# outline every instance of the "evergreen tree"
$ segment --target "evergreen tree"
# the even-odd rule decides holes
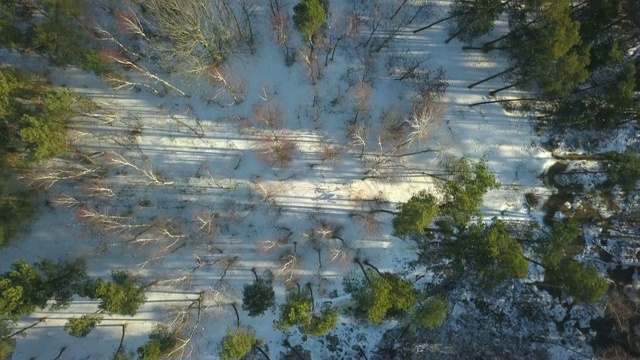
[[[516,84],[532,83],[540,87],[543,97],[552,98],[567,94],[575,85],[583,82],[588,78],[589,48],[586,44],[581,44],[579,28],[579,23],[572,20],[570,16],[570,0],[540,0],[529,4],[512,12],[510,18],[511,33],[505,40],[505,48],[515,71],[511,72],[511,80]]]
[[[112,280],[106,281],[99,279],[93,283],[89,283],[84,290],[87,296],[93,299],[101,299],[100,308],[111,313],[133,316],[137,313],[138,308],[146,301],[145,290],[139,278],[125,271],[119,270],[112,272]]]
[[[275,293],[273,289],[273,284],[271,279],[265,279],[257,276],[253,284],[244,284],[243,295],[243,300],[242,309],[248,311],[248,315],[252,317],[263,315],[268,309],[272,309],[276,307],[275,297]]]
[[[310,295],[297,291],[292,291],[288,293],[285,301],[280,307],[280,315],[279,319],[275,324],[275,328],[281,330],[287,330],[295,325],[305,334],[317,336],[321,336],[334,329],[337,324],[338,318],[338,311],[327,304],[323,305],[320,312],[316,312],[313,303],[313,299]]]
[[[244,357],[252,348],[252,347],[258,343],[254,329],[250,327],[241,328],[234,330],[229,329],[226,336],[222,339],[220,347],[220,356],[222,360],[238,360]]]
[[[573,244],[581,234],[581,230],[578,226],[577,222],[573,219],[557,220],[553,222],[553,229],[551,234],[543,240],[543,247],[541,250],[542,261],[545,268],[552,269],[557,268],[564,257],[564,251],[567,246]]]
[[[624,191],[630,191],[636,189],[637,182],[640,180],[640,158],[636,152],[631,149],[627,149],[624,153],[614,152],[610,152],[603,154],[606,161],[605,168],[608,176],[607,183],[611,186],[620,185]]]
[[[528,274],[528,262],[524,257],[522,246],[510,236],[505,223],[495,218],[491,225],[480,224],[470,226],[455,238],[449,238],[444,242],[445,254],[453,259],[453,267],[460,272],[464,271],[475,273],[482,279],[485,286],[491,288],[505,280],[523,278]]]
[[[15,349],[16,342],[14,337],[7,338],[11,335],[11,321],[4,319],[6,320],[0,320],[0,359],[10,359],[10,356]]]
[[[606,279],[601,276],[597,269],[592,265],[584,266],[572,259],[564,258],[556,268],[549,269],[545,276],[545,280],[552,284],[560,287],[569,295],[579,302],[595,302],[603,296],[608,287],[608,283]]]
[[[322,3],[318,0],[301,0],[293,9],[294,13],[293,18],[294,25],[298,31],[299,31],[309,39],[311,39],[318,29],[325,21],[326,17],[326,13]]]
[[[368,319],[377,324],[381,322],[388,316],[393,315],[401,315],[410,309],[416,303],[416,297],[411,284],[392,273],[379,273],[373,270],[363,270],[365,277],[361,278],[347,277],[344,284],[346,292],[351,294],[352,297],[356,302],[359,309],[367,314]]]
[[[170,329],[163,325],[156,325],[149,336],[149,340],[137,349],[138,357],[141,360],[159,360],[165,358],[171,351],[175,349],[178,343],[174,332],[170,331]]]
[[[398,206],[399,213],[393,218],[393,235],[401,237],[413,234],[421,234],[430,224],[438,212],[438,207],[434,196],[423,191],[421,191],[405,203]]]
[[[84,265],[80,262],[55,264],[49,260],[44,259],[34,265],[30,265],[21,259],[12,264],[12,270],[4,274],[0,279],[0,313],[3,317],[15,320],[24,315],[30,314],[37,308],[45,308],[49,299],[56,300],[51,306],[52,309],[58,309],[68,306],[77,287],[86,277]]]
[[[475,39],[492,31],[499,16],[505,9],[509,1],[497,0],[454,0],[449,11],[450,18],[452,19],[449,31],[451,38],[458,37],[461,41],[469,43]]]
[[[446,317],[448,309],[448,301],[445,297],[439,296],[438,296],[427,299],[426,301],[422,302],[413,310],[409,319],[411,327],[415,329],[432,328],[440,326]]]
[[[467,223],[471,221],[474,216],[480,216],[478,209],[482,204],[484,195],[491,189],[497,189],[500,185],[496,180],[494,174],[489,171],[487,162],[483,159],[475,163],[471,162],[468,158],[462,158],[443,164],[449,178],[438,186],[444,195],[444,203],[441,207],[439,216],[435,223],[441,228],[444,233],[451,234],[456,227],[461,229],[465,227]]]
[[[73,317],[67,321],[67,322],[64,326],[64,330],[74,337],[78,337],[82,338],[87,336],[103,319],[102,315],[96,314],[87,314],[77,318],[78,317]]]
[[[312,314],[310,324],[301,328],[303,333],[319,337],[324,335],[331,331],[337,326],[339,314],[337,309],[333,308],[330,304],[326,303],[321,306],[320,312]]]

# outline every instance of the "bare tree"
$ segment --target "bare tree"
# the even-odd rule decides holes
[[[220,88],[215,94],[213,100],[222,106],[238,105],[244,102],[246,87],[245,83],[241,80],[232,78],[228,69],[222,65],[213,65],[208,67],[205,73],[207,79],[213,83],[221,85]]]
[[[124,75],[112,72],[105,75],[107,81],[117,90],[127,90],[139,87],[144,87],[156,93],[162,94],[170,89],[178,93],[183,96],[188,96],[185,92],[159,76],[154,72],[150,70],[138,61],[143,57],[139,53],[133,50],[122,41],[121,41],[111,32],[96,24],[92,29],[96,37],[100,40],[115,44],[115,49],[106,51],[101,54],[105,57],[116,64],[128,70],[134,71],[147,81],[146,82],[138,81]],[[164,92],[160,92],[156,88],[157,83],[164,87]]]
[[[108,158],[110,163],[120,167],[127,167],[131,168],[135,170],[144,176],[147,180],[148,184],[164,186],[165,185],[173,185],[175,182],[165,181],[149,166],[148,168],[138,166],[135,163],[121,155],[114,152],[110,152]]]
[[[296,244],[294,242],[294,251],[288,250],[282,253],[279,259],[279,267],[275,273],[277,277],[281,277],[284,278],[285,283],[287,286],[291,286],[297,283],[296,274],[297,269],[301,267],[302,260],[299,254],[297,254],[295,247]]]
[[[290,228],[282,227],[278,227],[278,234],[273,239],[265,240],[261,241],[260,244],[262,248],[265,253],[270,253],[277,249],[283,248],[289,245],[289,241],[293,233]]]
[[[371,130],[370,126],[362,121],[351,123],[347,128],[347,136],[353,149],[359,147],[360,151],[359,158],[362,159],[367,148],[368,140]]]
[[[29,186],[35,189],[45,190],[50,188],[58,182],[63,181],[88,178],[102,176],[106,170],[100,166],[91,166],[73,162],[65,162],[45,167],[38,168],[34,167],[26,169],[19,174],[18,178],[26,181]]]
[[[244,51],[253,51],[254,38],[252,22],[255,3],[244,0],[240,1],[218,0],[149,0],[144,3],[151,20],[164,42],[158,41],[153,42],[152,46],[162,54],[165,62],[181,73],[199,78],[209,72],[212,66],[219,66],[232,54]]]

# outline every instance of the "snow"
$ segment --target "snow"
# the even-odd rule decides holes
[[[37,312],[19,322],[25,326],[46,315],[46,322],[30,330],[19,342],[13,358],[53,357],[65,346],[65,359],[109,358],[118,346],[122,324],[126,324],[125,346],[134,350],[146,341],[152,325],[171,322],[171,312],[189,305],[201,290],[210,296],[195,344],[194,358],[216,359],[217,345],[228,328],[236,326],[231,302],[241,302],[243,284],[253,281],[252,268],[274,271],[278,303],[285,298],[285,279],[313,284],[317,305],[328,300],[348,307],[350,301],[342,289],[342,279],[349,271],[359,271],[350,259],[357,257],[368,260],[382,271],[404,272],[406,261],[413,259],[411,243],[391,236],[391,215],[377,214],[378,228],[364,229],[351,215],[374,206],[390,210],[420,190],[433,188],[432,179],[421,174],[438,172],[438,162],[453,156],[486,157],[502,187],[488,194],[481,212],[488,218],[496,216],[522,222],[541,215],[528,212],[522,194],[547,192],[538,177],[552,160],[525,117],[505,111],[497,103],[470,108],[471,103],[488,100],[488,92],[503,85],[498,78],[468,90],[467,84],[491,75],[505,66],[498,54],[464,51],[456,40],[445,46],[446,30],[442,25],[414,35],[406,28],[388,53],[377,54],[371,96],[366,111],[373,125],[383,110],[394,104],[405,106],[413,94],[410,84],[391,79],[384,68],[385,56],[408,49],[411,53],[430,57],[425,65],[432,69],[443,66],[450,83],[445,96],[446,110],[440,126],[412,151],[430,148],[438,151],[405,158],[404,165],[384,169],[390,178],[367,178],[368,169],[359,158],[359,147],[348,144],[347,123],[354,115],[346,80],[352,72],[361,75],[365,66],[361,55],[356,49],[339,49],[315,87],[307,78],[301,61],[287,68],[281,50],[269,39],[268,9],[258,9],[259,52],[229,59],[231,77],[245,84],[244,101],[237,105],[214,98],[214,90],[198,88],[189,99],[172,94],[161,97],[147,91],[115,92],[95,76],[72,68],[52,71],[48,78],[56,85],[64,86],[93,99],[112,122],[90,117],[79,117],[71,126],[78,146],[88,153],[105,152],[95,160],[108,169],[108,176],[98,181],[117,196],[88,196],[88,180],[55,184],[45,196],[50,200],[62,194],[80,199],[82,206],[42,211],[27,236],[3,250],[1,263],[5,271],[14,258],[86,259],[90,275],[108,277],[110,269],[128,269],[160,282],[147,293],[148,300],[135,317],[109,316],[85,339],[75,339],[61,330],[67,318],[96,311],[97,302],[78,298],[70,308],[57,312]],[[125,244],[130,233],[93,232],[81,213],[89,209],[116,214],[131,214],[137,223],[150,224],[162,220],[175,225],[178,233],[186,235],[182,249],[166,238],[154,243]],[[295,141],[297,148],[288,167],[273,166],[260,155],[261,138],[270,130],[251,123],[256,106],[268,104],[281,108],[283,120],[277,135]],[[255,327],[274,358],[281,352],[283,338],[314,350],[314,358],[331,358],[319,338],[303,340],[297,329],[286,334],[273,330],[274,312],[253,319],[240,312],[241,323]],[[386,330],[397,325],[393,320],[374,327],[341,315],[339,327],[331,333],[351,345],[359,345],[372,352]],[[321,244],[322,265],[309,236],[315,223],[334,224],[349,247],[345,261],[331,262],[329,251],[339,244],[338,239]],[[461,294],[450,308],[452,320],[470,315],[469,295]],[[302,264],[288,273],[279,263],[280,255],[295,248]],[[31,58],[3,52],[2,59],[29,68],[43,66]],[[341,151],[336,160],[322,160],[321,151],[327,143]],[[206,234],[201,227],[204,215],[217,213],[213,230]],[[448,1],[435,2],[433,20],[445,14]],[[492,305],[497,312],[511,311],[505,298]],[[570,358],[566,349],[555,347],[553,358]],[[365,157],[375,160],[376,145],[372,140]],[[132,166],[114,166],[118,155],[130,162]],[[551,310],[554,320],[564,316],[556,304]],[[344,356],[356,356],[357,352],[346,346]],[[155,183],[143,171],[151,171],[159,177]],[[289,242],[276,242],[291,232]],[[518,96],[518,92],[505,92],[502,96]],[[330,5],[339,8],[341,1],[333,0]],[[540,277],[533,268],[531,279]]]

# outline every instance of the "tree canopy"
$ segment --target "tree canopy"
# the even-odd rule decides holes
[[[132,316],[136,314],[139,307],[146,301],[145,290],[141,282],[140,278],[122,270],[117,270],[112,272],[112,280],[106,281],[99,279],[94,282],[87,285],[85,290],[90,298],[101,300],[100,308],[112,313]]]
[[[272,280],[256,277],[256,280],[251,284],[245,284],[243,290],[243,300],[242,309],[248,311],[248,315],[252,317],[263,315],[267,310],[275,308],[276,304],[275,299],[275,294],[273,287]]]
[[[313,302],[313,298],[309,295],[301,292],[292,291],[288,293],[284,303],[280,305],[280,316],[275,324],[275,328],[281,330],[286,330],[296,325],[304,334],[308,334],[316,336],[321,336],[334,329],[338,321],[338,313],[337,309],[333,308],[328,304],[323,304],[320,311],[316,312]]]
[[[354,277],[349,277],[345,278],[345,291],[351,295],[360,310],[366,313],[368,319],[375,324],[382,322],[388,315],[400,315],[412,308],[416,301],[416,297],[412,285],[395,274],[389,273],[379,273],[368,268],[362,278]]]
[[[454,267],[460,271],[476,272],[487,286],[492,287],[507,279],[517,279],[526,277],[528,270],[528,262],[524,257],[522,246],[508,234],[506,223],[495,218],[492,223],[487,225],[482,223],[470,226],[455,238],[450,238],[445,241],[445,254],[452,258]]]
[[[254,329],[250,327],[242,327],[235,330],[229,329],[225,337],[221,340],[220,351],[220,356],[222,360],[238,360],[244,357],[258,341],[256,337],[256,334]]]
[[[319,0],[301,0],[293,9],[294,13],[293,18],[295,28],[310,39],[311,39],[320,26],[324,23],[327,15],[322,4]]]

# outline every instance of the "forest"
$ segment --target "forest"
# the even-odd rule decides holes
[[[631,359],[640,357],[640,0],[1,0],[0,9],[0,359],[293,359]]]

